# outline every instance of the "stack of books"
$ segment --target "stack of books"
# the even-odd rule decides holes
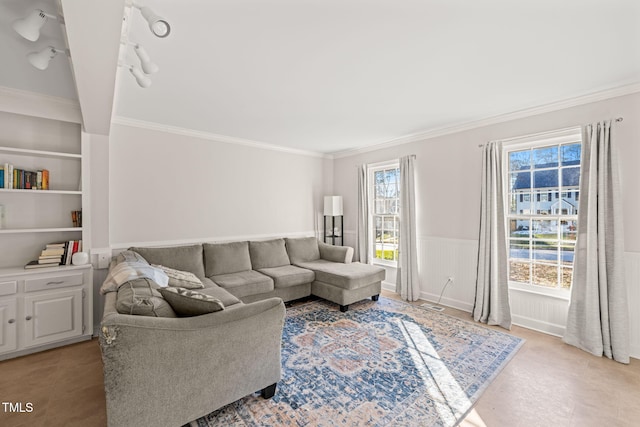
[[[4,167],[0,165],[0,188],[9,189],[26,189],[49,190],[49,171],[45,169],[34,171],[29,171],[16,168],[11,164],[5,162]]]
[[[71,260],[73,254],[82,250],[82,240],[70,240],[72,241],[47,244],[37,260],[30,261],[24,268],[26,269],[52,267],[62,265],[71,265]]]

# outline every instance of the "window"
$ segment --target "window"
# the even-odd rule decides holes
[[[579,132],[565,132],[564,135],[505,146],[505,160],[508,173],[507,198],[507,224],[509,280],[511,285],[526,285],[563,290],[570,289],[573,277],[573,262],[578,223],[578,203],[581,151],[581,138]],[[530,198],[520,196],[530,194]],[[552,194],[560,195],[554,198]]]
[[[380,164],[369,167],[369,177],[372,204],[371,215],[372,219],[373,257],[373,262],[395,266],[397,262],[398,254],[399,219],[400,173],[398,161],[393,163]]]

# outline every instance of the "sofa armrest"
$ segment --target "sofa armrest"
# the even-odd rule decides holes
[[[354,251],[353,247],[343,246],[336,246],[330,245],[320,241],[318,241],[320,255],[321,259],[336,262],[343,263],[347,264],[352,262]]]

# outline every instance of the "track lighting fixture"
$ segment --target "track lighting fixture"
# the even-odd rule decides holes
[[[135,66],[123,63],[119,63],[118,66],[128,69],[135,79],[138,85],[143,88],[147,88],[151,86],[152,82],[148,76],[143,73],[141,69]]]
[[[48,68],[50,61],[59,53],[67,53],[67,50],[59,49],[49,46],[38,52],[29,53],[27,56],[29,62],[36,68],[40,70],[44,70]]]
[[[32,11],[29,15],[22,19],[15,21],[12,26],[15,31],[24,38],[30,41],[37,41],[40,35],[40,30],[47,21],[49,19],[58,19],[57,16],[46,13],[39,9],[37,9]]]
[[[127,42],[123,41],[122,44],[129,45],[133,47],[136,54],[140,62],[141,67],[142,71],[146,74],[153,74],[159,71],[159,67],[153,62],[152,62],[150,57],[142,45],[128,41]]]
[[[169,23],[163,18],[158,15],[149,8],[141,4],[137,1],[133,0],[132,5],[135,8],[139,9],[143,17],[147,22],[152,33],[159,38],[163,38],[167,37],[170,33],[171,29]]]

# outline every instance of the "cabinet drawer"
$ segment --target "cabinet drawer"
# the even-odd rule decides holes
[[[15,294],[17,291],[17,282],[15,281],[9,281],[7,282],[0,282],[0,296]]]
[[[30,292],[71,286],[75,286],[83,284],[83,273],[70,273],[72,274],[46,276],[32,279],[25,280],[25,292]]]

